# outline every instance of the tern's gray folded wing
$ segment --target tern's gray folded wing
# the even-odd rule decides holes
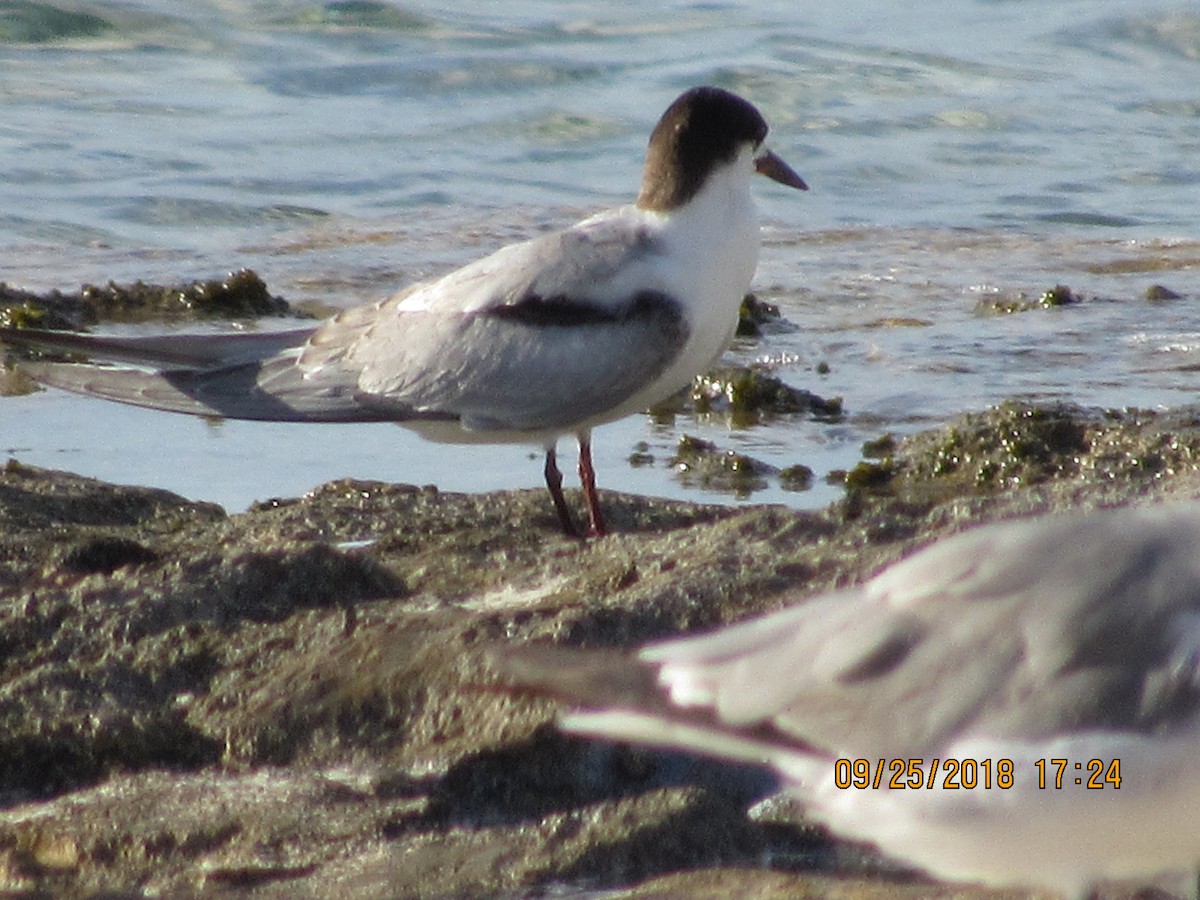
[[[315,373],[332,368],[356,372],[361,402],[377,409],[456,417],[468,430],[541,430],[572,427],[613,410],[655,379],[679,353],[688,332],[678,303],[666,295],[644,291],[616,308],[559,298],[528,297],[523,303],[498,306],[471,313],[443,313],[436,311],[390,311],[386,322],[375,324],[364,341],[349,335],[347,349],[330,365],[333,354],[326,352],[321,365],[307,368]],[[337,333],[321,332],[306,351],[320,350],[323,341],[341,341]]]
[[[458,418],[469,431],[539,431],[575,426],[613,410],[653,382],[679,354],[689,334],[680,299],[664,293],[661,249],[645,228],[627,216],[615,215],[587,221],[567,230],[508,247],[437,280],[413,286],[383,303],[344,311],[325,324],[302,350],[298,365],[309,374],[332,372],[354,373],[365,404],[387,409]]]

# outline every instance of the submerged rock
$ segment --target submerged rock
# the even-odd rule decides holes
[[[739,316],[735,334],[740,337],[761,337],[766,331],[794,329],[783,317],[777,305],[761,300],[755,295],[751,293],[745,295],[739,308]]]
[[[696,377],[687,393],[662,405],[652,412],[659,417],[667,417],[683,412],[700,417],[725,419],[732,427],[749,427],[778,416],[793,415],[809,415],[817,419],[837,421],[844,414],[842,398],[824,398],[806,390],[792,387],[773,375],[763,365],[715,367]]]
[[[976,312],[990,314],[1006,314],[1078,304],[1084,301],[1069,286],[1059,284],[1031,299],[1022,294],[1014,298],[991,298],[981,301],[976,308]]]
[[[1183,295],[1165,286],[1158,284],[1153,284],[1145,290],[1144,295],[1145,299],[1152,301],[1171,301],[1185,299]]]
[[[722,450],[715,443],[691,436],[685,435],[678,441],[675,454],[669,460],[678,480],[685,486],[696,486],[718,493],[728,493],[740,498],[750,496],[753,492],[767,487],[769,478],[778,474],[778,469],[747,455],[729,450]]]

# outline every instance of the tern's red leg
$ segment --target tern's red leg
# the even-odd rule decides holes
[[[586,536],[601,536],[607,534],[607,528],[605,523],[595,485],[595,472],[592,463],[590,445],[590,435],[582,434],[578,437],[579,445],[579,455],[578,470],[589,515],[590,526]]]
[[[546,451],[544,474],[547,486],[564,532],[569,536],[580,537],[580,533],[571,518],[562,490],[562,475],[556,464],[556,448],[551,445]]]

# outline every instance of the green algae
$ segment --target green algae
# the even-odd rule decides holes
[[[192,318],[203,319],[243,319],[287,314],[290,310],[287,302],[271,294],[262,279],[251,270],[243,269],[218,279],[199,280],[183,285],[154,285],[138,281],[132,284],[83,285],[79,297],[92,310],[97,320],[129,322],[137,322],[155,319],[172,320]]]
[[[1036,297],[1031,299],[1023,295],[1012,298],[990,298],[980,301],[976,308],[977,313],[1004,315],[1029,311],[1050,309],[1082,303],[1083,299],[1067,285],[1060,284],[1042,292]]]
[[[676,450],[669,462],[684,485],[697,486],[708,490],[731,494],[737,497],[745,497],[768,486],[768,477],[776,474],[776,469],[747,455],[728,450],[723,450],[714,443],[684,434],[677,443]]]
[[[286,301],[272,294],[259,276],[251,270],[243,269],[222,277],[172,285],[148,284],[139,280],[130,284],[120,284],[111,281],[104,285],[84,284],[78,292],[68,294],[57,290],[39,294],[0,284],[0,324],[7,326],[64,330],[78,330],[103,322],[140,323],[155,321],[219,320],[239,320],[291,314],[292,310]]]
[[[745,295],[739,307],[739,314],[735,334],[739,337],[761,337],[766,331],[781,328],[785,323],[777,305],[761,300],[752,293]]]
[[[690,408],[698,415],[727,417],[734,427],[749,427],[774,417],[789,415],[809,415],[822,420],[839,420],[844,412],[841,398],[824,398],[805,390],[791,387],[761,366],[729,366],[715,368],[695,377],[689,395]]]

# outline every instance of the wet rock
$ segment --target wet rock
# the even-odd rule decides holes
[[[862,450],[864,457],[873,458],[878,458],[890,456],[895,452],[898,443],[896,439],[892,434],[888,433],[883,435],[876,439],[864,442]]]
[[[290,309],[285,301],[270,294],[264,282],[252,270],[242,269],[222,278],[174,286],[147,285],[140,281],[130,285],[117,285],[111,282],[104,286],[86,285],[80,291],[81,300],[94,310],[98,320],[115,321],[143,321],[147,319],[171,320],[193,318],[243,319],[271,315],[285,315]]]
[[[84,285],[76,294],[65,294],[55,290],[41,295],[0,284],[0,324],[8,326],[79,330],[102,321],[121,322],[170,321],[221,319],[225,320],[287,315],[292,311],[286,301],[271,294],[263,281],[251,270],[243,269],[221,278],[176,285],[128,284]]]
[[[170,492],[156,489],[118,486],[66,473],[55,473],[48,477],[46,471],[9,459],[0,469],[0,533],[9,536],[20,533],[41,537],[64,534],[75,528],[136,526],[140,530],[156,527],[169,531],[188,527],[196,521],[224,520],[226,514],[217,504],[192,502]]]
[[[41,295],[0,283],[0,325],[7,327],[52,329],[57,330],[82,328],[86,323],[86,311],[79,300],[70,298],[56,291]]]
[[[811,468],[802,464],[795,464],[781,469],[778,476],[780,487],[786,491],[797,492],[810,490],[816,475]]]
[[[464,896],[617,889],[627,896],[725,896],[731,884],[766,895],[986,896],[981,890],[935,886],[803,821],[803,811],[766,802],[775,786],[763,773],[684,756],[568,738],[552,727],[553,703],[499,692],[484,664],[485,651],[499,643],[536,640],[577,646],[622,647],[733,621],[866,576],[918,545],[980,521],[1065,507],[1200,494],[1200,412],[1190,407],[1161,414],[1012,403],[925,434],[872,447],[880,484],[853,487],[844,500],[816,513],[764,506],[710,507],[603,492],[615,534],[585,543],[562,536],[540,490],[464,495],[413,486],[347,480],[233,515],[162,492],[120,487],[12,463],[0,472],[0,891],[53,895]]]
[[[1134,409],[1122,410],[1085,409],[1067,404],[1038,405],[1009,401],[985,413],[964,415],[943,429],[919,434],[900,443],[893,452],[877,461],[862,463],[844,477],[849,489],[924,502],[949,496],[975,493],[979,496],[1046,485],[1087,485],[1089,490],[1123,493],[1136,484],[1167,480],[1193,470],[1200,448],[1196,433],[1200,412],[1187,406],[1163,414]]]
[[[977,312],[985,314],[1008,314],[1040,309],[1046,309],[1075,304],[1083,302],[1083,298],[1074,293],[1070,287],[1060,284],[1043,292],[1035,298],[1031,299],[1022,294],[1012,298],[991,298],[981,301],[976,308]]]
[[[655,413],[662,416],[684,412],[697,416],[724,418],[732,427],[748,427],[781,415],[809,415],[822,420],[839,420],[843,414],[842,398],[824,398],[806,390],[791,387],[762,366],[729,366],[714,368],[695,378],[687,395],[675,401],[663,404]]]
[[[1152,301],[1170,301],[1183,299],[1183,295],[1164,286],[1159,284],[1154,284],[1147,288],[1144,294],[1145,299]]]
[[[777,305],[761,300],[755,295],[751,293],[745,296],[739,308],[739,316],[735,334],[740,337],[759,337],[768,332],[789,330],[789,323],[783,318]]]
[[[678,440],[676,451],[670,461],[677,477],[684,486],[698,486],[707,490],[731,494],[741,499],[768,486],[768,477],[778,474],[778,469],[746,455],[729,450],[722,450],[714,443],[698,438],[685,435]]]

